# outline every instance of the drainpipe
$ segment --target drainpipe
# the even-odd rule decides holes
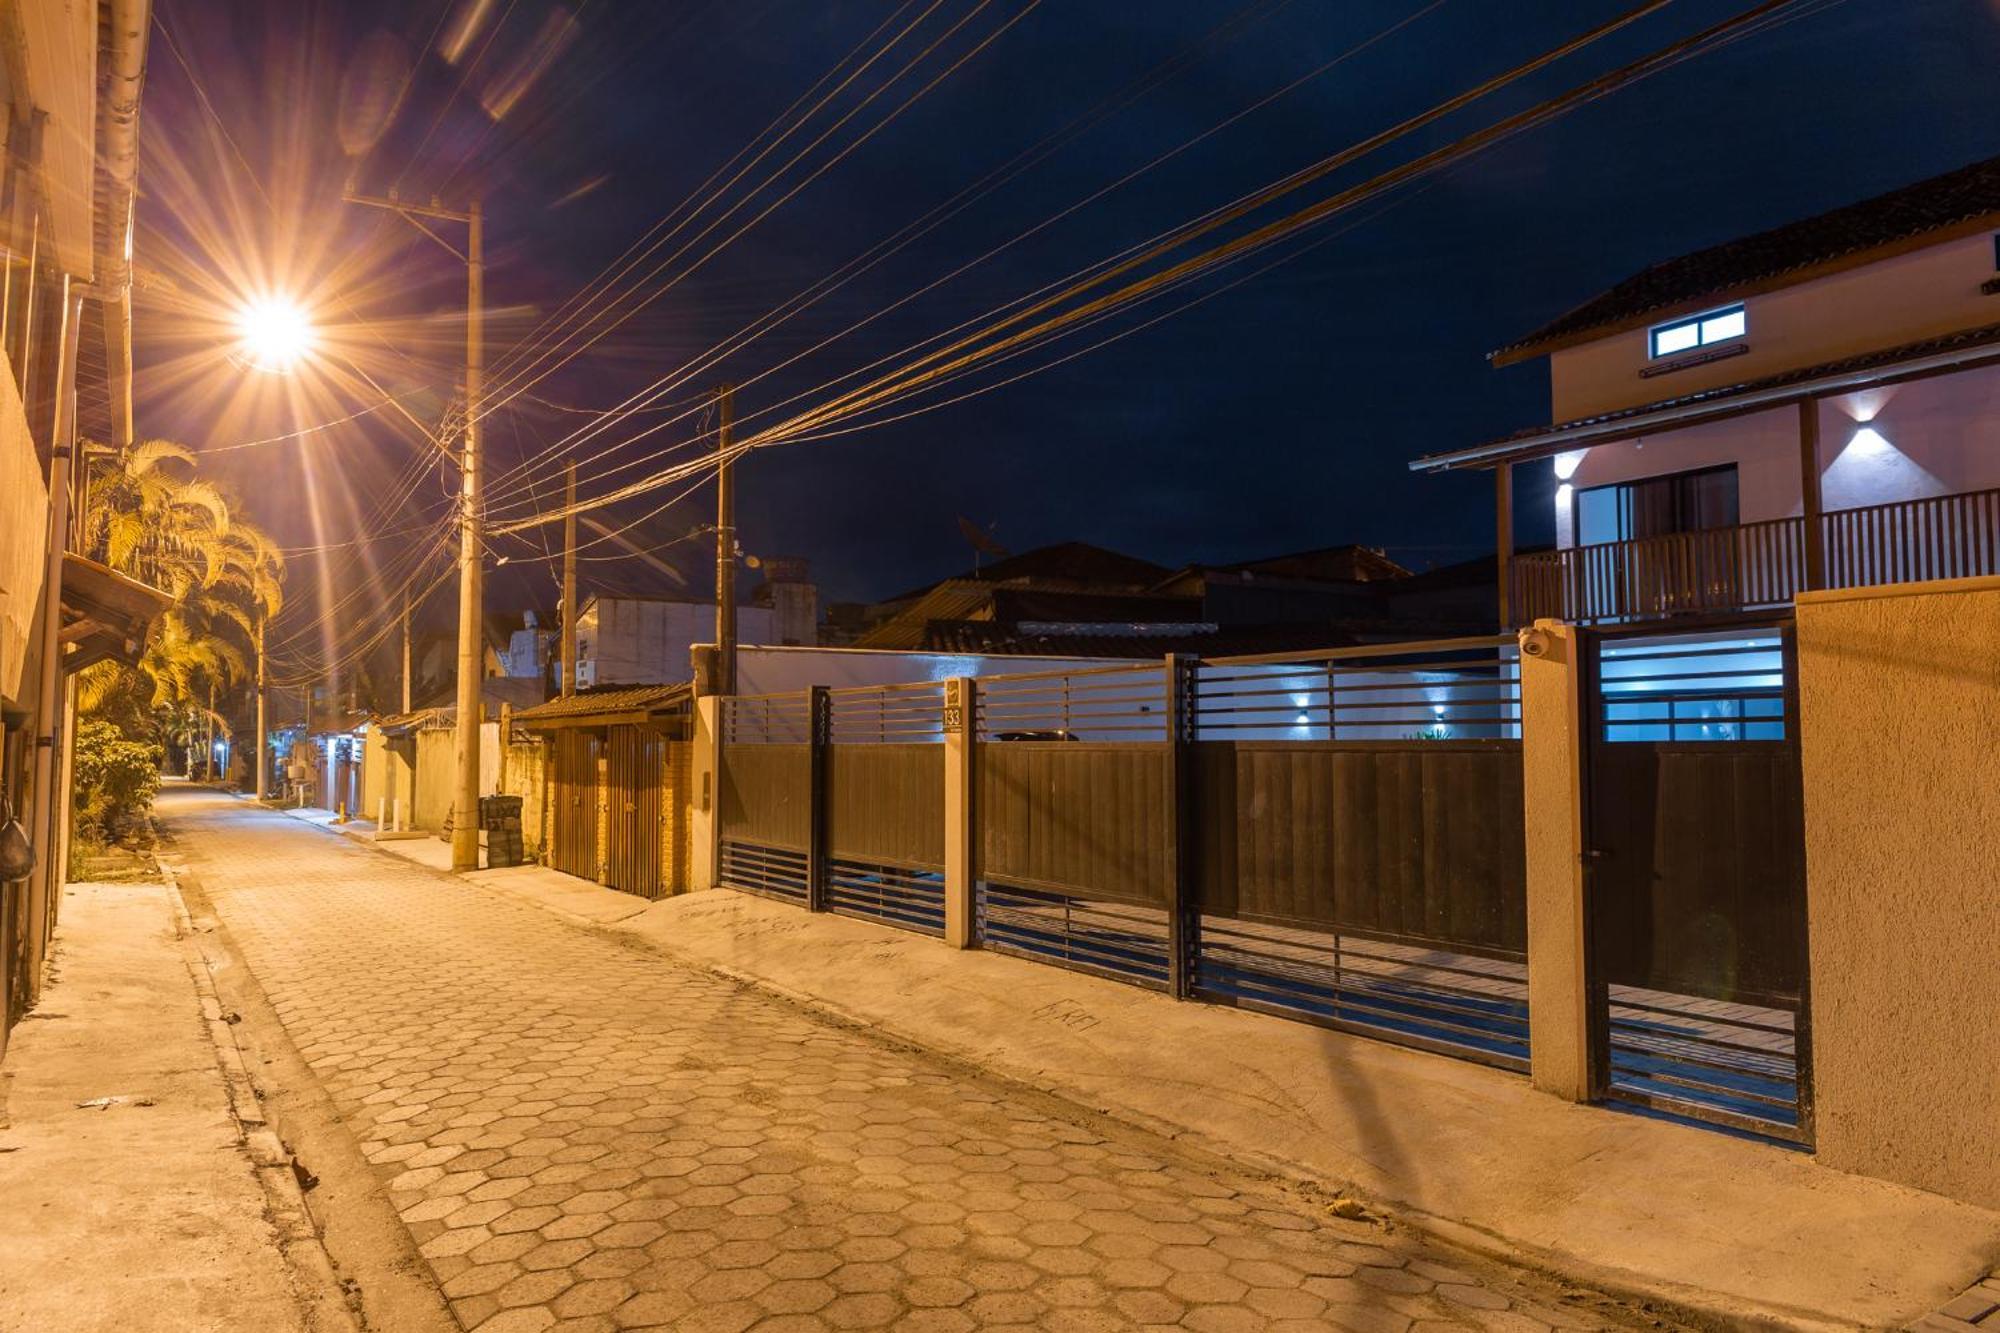
[[[63,562],[69,539],[70,485],[75,437],[75,364],[80,322],[80,297],[74,296],[68,275],[62,277],[58,367],[49,477],[49,522],[34,741],[34,778],[30,835],[35,840],[38,862],[30,882],[26,929],[28,950],[26,982],[30,1004],[39,996],[53,903],[67,869],[57,864],[56,819],[67,817],[68,799],[57,799],[55,752],[60,736],[59,719],[62,713],[61,618]]]
[[[103,83],[98,110],[99,163],[104,179],[106,215],[110,222],[96,258],[95,287],[104,304],[104,325],[115,440],[109,442],[122,451],[134,443],[131,271],[132,243],[139,155],[138,130],[152,0],[103,0],[109,10],[109,29],[103,56]]]

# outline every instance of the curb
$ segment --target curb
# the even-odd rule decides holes
[[[230,1018],[224,1014],[213,980],[214,961],[204,949],[187,908],[179,875],[157,855],[153,856],[171,896],[176,934],[226,1086],[231,1114],[265,1196],[267,1213],[277,1233],[280,1252],[292,1275],[307,1327],[317,1333],[363,1333],[363,1324],[335,1270],[304,1197],[299,1164],[265,1116]]]

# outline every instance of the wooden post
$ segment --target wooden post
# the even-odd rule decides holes
[[[975,678],[959,677],[946,680],[942,718],[944,776],[944,889],[945,941],[950,948],[965,949],[976,945],[976,914],[977,830],[975,787],[977,743]]]
[[[1164,660],[1166,709],[1165,723],[1167,768],[1165,821],[1167,837],[1168,978],[1170,993],[1178,1000],[1192,996],[1199,933],[1199,906],[1197,849],[1198,817],[1195,807],[1195,777],[1193,739],[1194,672],[1198,659],[1179,654],[1167,654]]]
[[[1511,566],[1514,547],[1512,486],[1512,464],[1504,462],[1495,466],[1497,599],[1498,627],[1503,633],[1513,627],[1513,609],[1511,603]]]
[[[1818,400],[1808,397],[1799,403],[1799,427],[1802,507],[1804,527],[1805,582],[1806,590],[1817,590],[1826,587],[1823,511],[1819,454]]]
[[[562,616],[560,641],[561,673],[558,696],[567,698],[574,694],[577,674],[577,600],[576,473],[575,462],[567,464],[565,492],[567,511],[564,529],[564,554],[562,570]]]
[[[828,876],[827,810],[825,773],[826,751],[830,726],[830,695],[826,686],[812,686],[807,690],[809,778],[809,846],[807,864],[807,908],[814,912],[824,911]]]

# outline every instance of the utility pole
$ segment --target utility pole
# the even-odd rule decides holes
[[[258,801],[267,799],[269,761],[266,706],[265,615],[260,609],[255,631],[256,669],[256,747],[255,756],[256,768],[255,791]]]
[[[409,595],[406,589],[403,595],[401,661],[401,712],[406,715],[412,711],[412,674],[411,605]]]
[[[734,385],[724,384],[717,388],[718,424],[718,514],[716,530],[717,586],[716,639],[717,643],[715,691],[722,695],[733,695],[736,690],[735,538],[733,464],[727,455],[732,442]]]
[[[435,200],[426,206],[399,199],[393,192],[386,198],[346,194],[347,202],[394,211],[464,262],[467,272],[468,293],[463,455],[462,460],[459,632],[455,730],[456,786],[452,818],[452,870],[469,870],[478,868],[478,807],[481,677],[483,638],[480,423],[484,346],[483,319],[483,222],[480,201],[474,200],[464,212],[445,208]],[[462,254],[426,225],[425,218],[461,223],[467,227],[467,248]]]
[[[566,467],[566,511],[564,530],[564,556],[562,577],[561,670],[559,696],[566,698],[574,695],[577,669],[577,553],[576,468],[573,460]]]

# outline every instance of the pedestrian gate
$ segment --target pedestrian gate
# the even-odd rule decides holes
[[[593,881],[599,879],[598,824],[598,768],[605,744],[595,731],[579,729],[558,732],[554,746],[551,860],[556,870]]]
[[[1765,623],[1678,634],[1592,634],[1587,712],[1586,874],[1597,1095],[1809,1144],[1811,1119],[1803,817],[1790,624]]]

